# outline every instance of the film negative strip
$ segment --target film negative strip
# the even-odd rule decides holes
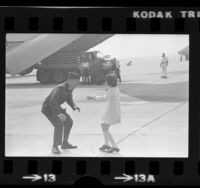
[[[78,185],[200,185],[200,118],[200,106],[199,93],[200,83],[198,75],[200,58],[199,54],[200,36],[200,8],[196,7],[185,8],[165,7],[100,8],[36,7],[0,7],[0,59],[2,67],[1,72],[1,102],[0,171],[0,184],[6,184],[33,185],[38,184],[47,185],[51,184]]]

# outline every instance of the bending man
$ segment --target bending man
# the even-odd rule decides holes
[[[70,107],[74,110],[78,110],[80,113],[80,108],[76,106],[73,100],[72,93],[73,89],[80,83],[80,75],[76,73],[69,73],[67,81],[55,87],[47,97],[44,102],[42,106],[42,112],[52,124],[54,127],[54,139],[53,143],[52,152],[54,154],[59,154],[62,152],[59,146],[60,144],[62,149],[73,149],[78,147],[76,146],[71,145],[68,141],[70,132],[73,124],[73,121],[69,114],[66,111],[66,109],[64,109],[60,106],[65,102],[67,102]]]

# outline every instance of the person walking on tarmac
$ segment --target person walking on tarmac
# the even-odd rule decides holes
[[[67,81],[55,87],[47,97],[44,102],[42,106],[42,112],[52,124],[54,127],[54,137],[52,151],[53,154],[61,154],[62,150],[61,150],[62,149],[74,149],[78,147],[76,146],[71,145],[68,141],[70,132],[73,124],[73,121],[69,114],[66,111],[66,109],[64,109],[60,106],[65,102],[67,102],[70,107],[74,110],[76,110],[80,112],[80,107],[76,106],[73,100],[72,93],[73,89],[80,83],[80,75],[76,73],[69,73]],[[61,149],[60,148],[60,144],[61,145]]]
[[[165,55],[165,52],[164,54],[163,52],[161,61],[160,66],[162,69],[162,74],[161,78],[167,78],[167,73],[168,59]]]

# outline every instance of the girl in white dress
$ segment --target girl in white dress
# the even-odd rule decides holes
[[[120,92],[118,87],[117,86],[117,79],[116,75],[112,74],[110,74],[106,76],[106,82],[109,87],[106,92],[105,95],[101,96],[97,96],[95,97],[87,96],[88,100],[93,100],[100,101],[105,99],[108,103],[107,107],[101,119],[101,125],[104,136],[104,145],[99,148],[102,151],[110,153],[117,152],[119,152],[119,149],[109,129],[111,125],[114,125],[121,122],[121,118],[120,101]]]

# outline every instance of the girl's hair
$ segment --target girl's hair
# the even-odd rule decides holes
[[[108,85],[112,87],[116,87],[117,85],[117,76],[114,74],[109,74],[107,75],[106,76],[106,81]]]

